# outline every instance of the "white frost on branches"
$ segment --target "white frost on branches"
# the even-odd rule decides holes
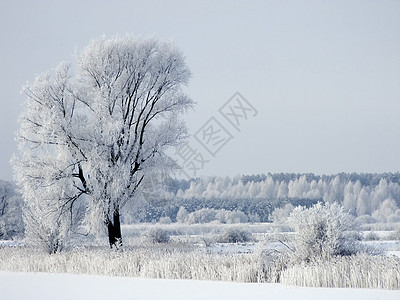
[[[194,104],[183,92],[181,86],[187,84],[190,74],[181,52],[171,43],[160,42],[154,39],[138,39],[128,38],[120,38],[95,40],[79,54],[75,65],[61,64],[52,71],[40,75],[25,90],[27,97],[26,108],[20,118],[20,157],[14,159],[16,175],[29,211],[27,218],[37,220],[44,216],[51,221],[47,225],[52,228],[56,226],[66,227],[80,221],[73,209],[85,201],[85,223],[93,227],[100,224],[113,227],[118,222],[121,208],[137,194],[144,182],[159,172],[169,172],[176,164],[164,153],[168,147],[179,145],[186,137],[186,128],[178,116]]]
[[[295,229],[295,257],[300,260],[304,261],[308,261],[321,258],[325,259],[330,257],[355,253],[357,249],[356,244],[356,236],[354,233],[355,227],[353,217],[349,214],[345,212],[343,207],[336,203],[331,203],[324,204],[318,203],[311,208],[300,207],[296,207],[289,216],[288,221],[289,225]]]

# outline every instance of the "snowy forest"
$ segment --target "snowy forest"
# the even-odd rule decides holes
[[[233,223],[276,222],[290,213],[293,208],[297,206],[310,207],[318,202],[327,203],[337,203],[341,205],[362,224],[383,223],[400,223],[400,173],[369,174],[365,173],[342,173],[334,175],[325,175],[284,173],[274,174],[248,175],[232,177],[218,177],[198,178],[189,180],[181,179],[163,178],[161,182],[157,182],[157,197],[153,193],[147,197],[142,195],[141,204],[134,207],[127,205],[124,209],[123,224],[131,224],[144,222],[155,223],[187,222],[191,224],[216,222],[232,224]],[[22,198],[14,184],[4,181],[0,181],[0,213],[1,235],[2,239],[20,236],[24,233],[22,218]]]
[[[335,175],[324,175],[284,173],[274,174],[269,174],[248,175],[220,178],[216,177],[200,178],[190,180],[164,179],[164,188],[160,193],[159,198],[146,202],[141,209],[132,216],[129,222],[157,222],[162,218],[169,217],[173,222],[177,221],[178,212],[180,208],[184,209],[189,213],[202,210],[204,214],[209,213],[208,219],[212,218],[212,210],[222,210],[244,214],[236,214],[239,222],[247,221],[252,222],[273,222],[273,211],[288,204],[294,206],[311,206],[317,202],[341,204],[351,214],[364,223],[386,222],[391,223],[400,221],[400,173],[371,174],[343,173]]]

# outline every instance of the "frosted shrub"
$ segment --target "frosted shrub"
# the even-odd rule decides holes
[[[243,223],[247,223],[248,221],[248,217],[241,211],[237,210],[235,211],[219,210],[216,217],[222,223],[232,224]]]
[[[295,259],[302,261],[308,261],[320,258],[328,258],[332,256],[350,255],[357,251],[355,228],[352,216],[345,212],[343,207],[336,203],[330,204],[324,204],[318,203],[310,208],[298,207],[293,210],[288,219],[289,225],[295,229]]]
[[[229,228],[222,234],[219,240],[220,242],[227,243],[242,243],[247,242],[251,240],[251,234],[246,230],[239,228]]]
[[[147,239],[151,242],[155,244],[164,243],[168,243],[170,240],[170,236],[168,232],[168,231],[165,230],[160,228],[152,228],[154,229],[150,229],[146,234]]]
[[[204,208],[191,213],[188,216],[187,222],[190,224],[203,223],[209,223],[216,220],[216,217],[217,211],[213,209]]]

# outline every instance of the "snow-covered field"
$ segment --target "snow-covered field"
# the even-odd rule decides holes
[[[378,256],[357,255],[352,258],[339,259],[322,264],[292,265],[279,270],[279,260],[273,262],[274,253],[285,253],[285,242],[290,244],[293,233],[282,231],[264,224],[258,224],[242,226],[214,225],[190,226],[141,224],[137,226],[124,226],[125,242],[125,250],[121,252],[110,251],[102,242],[92,241],[92,246],[69,249],[53,255],[49,255],[38,250],[27,247],[23,241],[0,241],[0,300],[17,299],[189,299],[307,299],[400,299],[399,280],[399,260],[392,257],[391,254],[400,255],[400,240],[388,238],[393,236],[393,232],[377,232],[378,239],[372,240],[364,239],[363,243],[372,249],[377,249]],[[244,229],[252,235],[248,242],[233,243],[219,242],[221,237],[229,228]],[[171,239],[166,244],[153,244],[148,242],[148,232],[160,226],[170,234]],[[318,288],[289,286],[294,284],[312,286],[345,286],[358,288]],[[369,232],[364,232],[364,236],[371,236]],[[278,239],[283,239],[284,243],[279,243]],[[357,287],[371,287],[362,289]]]
[[[396,300],[400,299],[400,291],[361,289],[341,289],[319,288],[290,287],[277,284],[269,284],[218,282],[187,280],[170,280],[116,277],[109,277],[86,275],[53,274],[41,273],[22,273],[0,272],[0,299],[9,300],[19,299],[44,300],[83,299],[87,300],[94,299],[98,300],[105,299],[169,299],[173,300],[186,299],[277,299],[281,300],[292,299],[298,300],[303,299],[345,300],[347,299]]]

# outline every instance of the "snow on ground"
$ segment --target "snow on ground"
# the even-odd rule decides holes
[[[87,275],[56,274],[40,273],[22,273],[0,272],[0,299],[5,300],[38,299],[42,300],[65,299],[83,299],[87,300],[94,299],[98,300],[105,299],[133,299],[137,300],[144,299],[148,300],[155,299],[171,299],[175,300],[184,299],[227,299],[231,300],[238,299],[276,299],[283,300],[294,299],[298,300],[305,299],[343,300],[350,299],[396,300],[400,299],[400,291],[361,289],[340,289],[318,288],[289,287],[278,284],[258,284],[181,280],[167,280],[120,277],[107,277]]]

